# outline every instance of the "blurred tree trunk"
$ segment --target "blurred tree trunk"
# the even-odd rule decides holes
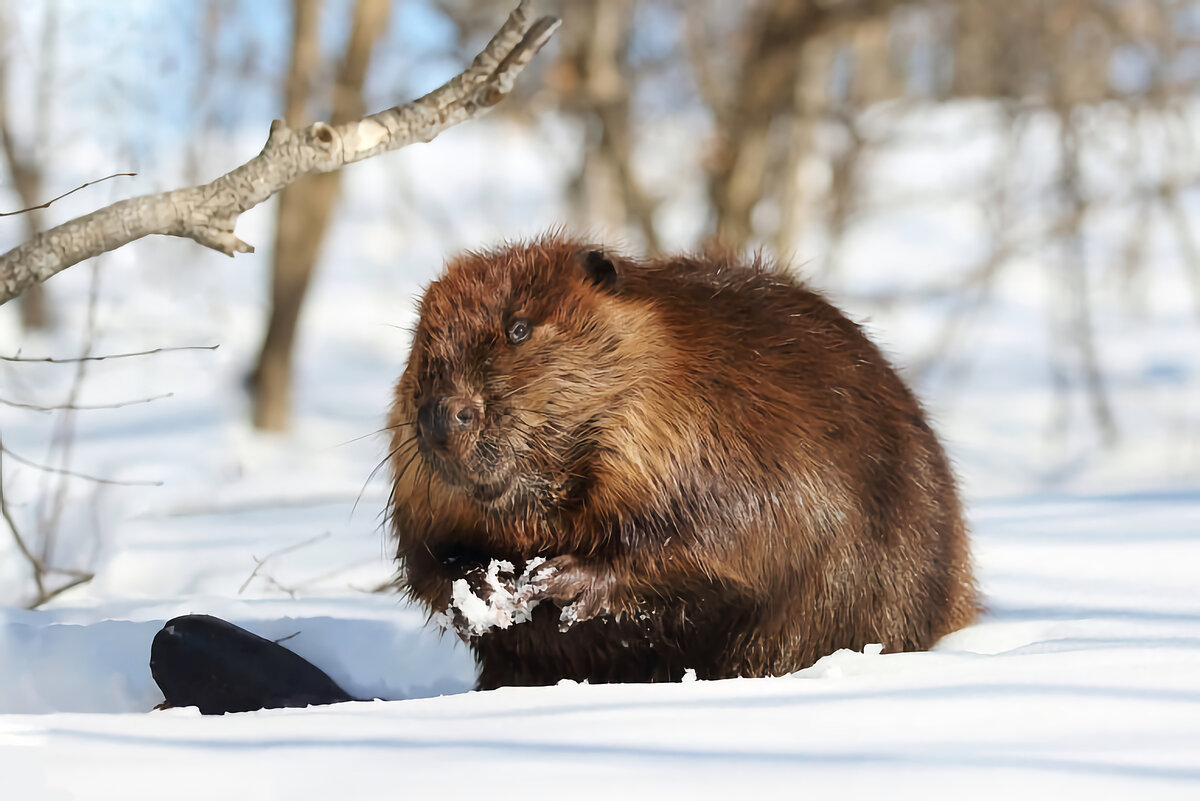
[[[837,4],[812,0],[763,0],[746,14],[744,46],[740,68],[729,100],[712,109],[717,127],[717,146],[709,162],[709,196],[715,219],[715,238],[723,246],[742,250],[755,234],[752,217],[757,202],[769,195],[768,184],[774,181],[787,162],[798,163],[796,154],[787,155],[788,146],[800,141],[794,136],[773,136],[773,128],[780,119],[789,126],[809,116],[811,111],[798,106],[807,93],[797,90],[807,46],[842,25],[860,26],[882,18],[897,5],[896,0],[845,0]],[[706,57],[703,45],[693,48],[693,61],[698,73],[708,71],[702,63]],[[891,82],[877,76],[861,76],[883,86]],[[874,33],[873,43],[888,29],[882,25]]]
[[[44,220],[43,210],[31,208],[45,201],[42,195],[43,177],[34,146],[22,147],[16,140],[12,127],[11,99],[8,92],[8,66],[9,52],[0,50],[0,148],[3,152],[9,176],[22,208],[32,209],[23,215],[25,241],[29,240],[42,229]],[[49,96],[55,53],[57,22],[57,3],[49,3],[44,7],[41,50],[36,77],[32,137],[35,142],[43,142],[50,125],[46,119],[50,106]],[[46,328],[49,324],[48,302],[44,285],[38,283],[25,291],[19,300],[21,324],[26,331]],[[6,18],[0,13],[0,42],[9,41]]]
[[[811,0],[765,0],[746,16],[745,50],[730,102],[725,109],[713,109],[718,129],[717,151],[710,161],[709,194],[715,218],[715,238],[723,246],[739,250],[745,247],[754,234],[752,216],[756,204],[766,195],[766,184],[778,155],[772,151],[771,128],[776,119],[784,116],[796,119],[800,72],[805,45],[825,29],[827,13],[821,5]]]
[[[587,132],[584,161],[571,186],[579,216],[588,226],[599,224],[615,233],[632,221],[640,231],[647,251],[658,252],[659,239],[653,219],[654,205],[637,181],[633,164],[634,147],[630,113],[633,77],[629,65],[628,47],[634,21],[635,0],[565,0],[562,12],[566,25],[562,37],[563,53],[551,72],[550,83],[560,95],[562,106],[582,120]]]
[[[13,187],[19,199],[21,208],[32,209],[22,215],[24,224],[24,241],[31,239],[43,228],[42,210],[31,208],[41,202],[42,175],[36,161],[16,145],[10,125],[7,93],[0,88],[0,141]],[[36,284],[25,291],[19,300],[21,325],[26,331],[46,328],[49,324],[45,289],[43,284]],[[0,65],[0,85],[6,80],[5,70]]]
[[[291,414],[292,361],[295,335],[302,306],[338,193],[341,171],[305,177],[280,192],[272,272],[272,307],[263,346],[251,380],[254,399],[253,423],[260,429],[283,430],[289,426]],[[388,22],[389,0],[357,0],[353,9],[352,27],[333,91],[331,121],[336,124],[362,116],[364,109],[362,93],[372,48]],[[287,124],[298,128],[309,121],[308,106],[313,94],[314,76],[320,66],[319,24],[320,6],[319,0],[294,0],[294,36],[291,63],[285,89],[285,117]]]

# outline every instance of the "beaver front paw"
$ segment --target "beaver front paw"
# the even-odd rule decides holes
[[[611,590],[613,582],[612,573],[572,555],[561,555],[548,560],[529,571],[525,577],[529,601],[551,600],[561,607],[559,631],[566,631],[576,623],[613,613]]]

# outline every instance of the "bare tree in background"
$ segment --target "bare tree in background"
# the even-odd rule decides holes
[[[706,110],[712,123],[693,132],[710,143],[701,166],[707,183],[708,237],[733,250],[768,245],[785,258],[804,253],[804,225],[814,221],[824,233],[823,272],[838,272],[843,237],[863,220],[897,209],[873,204],[863,183],[873,159],[905,145],[898,129],[908,112],[952,100],[984,100],[997,111],[1011,141],[997,150],[994,181],[967,191],[987,216],[991,250],[978,264],[965,264],[930,291],[957,295],[932,349],[916,368],[952,363],[949,356],[1007,268],[1036,253],[1058,293],[1046,305],[1048,362],[1060,400],[1054,429],[1065,429],[1072,396],[1083,397],[1095,428],[1110,442],[1117,432],[1094,326],[1094,274],[1103,266],[1084,244],[1098,213],[1121,203],[1138,209],[1120,257],[1131,284],[1147,279],[1142,257],[1146,220],[1164,219],[1173,234],[1200,310],[1200,245],[1181,196],[1200,181],[1183,166],[1194,162],[1196,137],[1188,129],[1183,105],[1200,90],[1200,80],[1188,65],[1200,46],[1193,26],[1199,4],[1166,0],[1014,0],[1003,5],[985,0],[750,0],[736,5],[715,0],[557,0],[566,24],[560,55],[546,77],[561,112],[580,126],[586,142],[579,172],[570,188],[580,224],[639,238],[650,252],[661,246],[655,211],[678,187],[651,185],[638,170],[640,139],[653,120],[631,101],[643,89],[662,103]],[[1043,196],[1031,199],[1018,159],[1048,117],[1059,129],[1056,164],[1036,179]],[[458,27],[460,44],[470,41],[490,7],[484,0],[437,0],[437,5]],[[1118,197],[1092,186],[1085,164],[1103,162],[1131,173],[1130,191]],[[1134,177],[1154,161],[1143,142],[1165,143],[1169,151],[1160,178]],[[800,180],[803,167],[819,163],[829,177],[824,187],[813,192]],[[690,65],[691,87],[670,84],[679,76],[662,65],[684,62]],[[1120,76],[1132,60],[1143,75],[1136,86],[1119,88]],[[1115,158],[1106,131],[1134,143],[1132,151]],[[908,202],[931,201],[914,185]],[[963,373],[957,368],[938,371],[948,377]],[[893,300],[907,303],[921,290]],[[657,24],[638,24],[640,14]]]
[[[560,95],[562,108],[582,120],[587,137],[581,166],[569,190],[585,227],[598,227],[618,232],[628,220],[634,223],[648,251],[656,252],[661,248],[654,220],[654,201],[643,189],[634,170],[635,130],[630,111],[637,73],[630,67],[628,49],[634,22],[636,0],[611,0],[599,3],[588,0],[564,0],[562,12],[565,23],[559,60],[550,69],[548,80],[552,89]]]
[[[785,164],[795,167],[799,154],[794,147],[808,143],[806,135],[814,93],[806,91],[814,80],[829,75],[825,65],[804,58],[812,47],[854,25],[869,31],[898,4],[893,0],[823,3],[812,0],[763,0],[748,5],[734,38],[739,50],[733,64],[732,80],[723,80],[722,71],[713,65],[713,50],[729,36],[707,31],[697,10],[688,4],[683,7],[689,32],[689,52],[700,94],[712,113],[715,125],[715,140],[708,161],[710,201],[714,218],[713,235],[723,246],[742,250],[755,236],[753,213],[759,201],[773,198],[791,176],[784,174]]]
[[[589,149],[575,187],[585,224],[643,235],[651,250],[662,234],[654,225],[655,207],[678,187],[650,187],[638,170],[637,133],[655,121],[628,101],[635,87],[665,103],[706,110],[711,123],[693,133],[710,141],[701,165],[707,180],[707,237],[733,250],[770,245],[784,258],[807,254],[801,235],[812,222],[824,233],[821,270],[828,275],[839,270],[842,238],[858,224],[907,204],[940,200],[919,184],[889,205],[877,203],[864,181],[875,158],[907,147],[902,124],[915,113],[948,101],[983,101],[995,114],[995,130],[1009,140],[996,149],[993,176],[975,187],[960,187],[954,199],[976,204],[986,218],[991,250],[976,264],[963,264],[931,287],[879,302],[909,303],[931,293],[956,296],[930,352],[917,363],[918,371],[953,378],[969,355],[952,353],[1010,266],[1037,258],[1055,292],[1045,303],[1047,359],[1058,399],[1052,430],[1065,431],[1076,398],[1104,440],[1113,441],[1117,433],[1093,311],[1096,277],[1114,263],[1128,279],[1132,303],[1151,280],[1144,257],[1148,225],[1159,221],[1175,243],[1200,315],[1200,239],[1183,197],[1200,186],[1192,105],[1199,92],[1200,4],[1192,0],[912,0],[752,0],[734,5],[717,0],[625,0],[609,3],[562,2],[567,34],[548,82],[559,92],[559,107],[585,131]],[[1133,211],[1124,248],[1106,254],[1089,247],[1101,217],[1115,208]],[[1047,169],[1034,176],[1022,157],[1044,141],[1048,123],[1057,133]],[[676,73],[653,69],[671,61],[690,64],[691,86],[679,86]],[[1129,176],[1116,193],[1094,179],[1097,168]],[[473,0],[440,0],[446,12],[472,18]],[[806,164],[817,165],[827,178],[816,190],[800,178]],[[657,26],[631,24],[635,14],[651,15]]]
[[[341,172],[308,176],[288,186],[280,193],[272,268],[272,306],[262,349],[252,376],[254,400],[253,422],[259,429],[282,430],[289,426],[294,342],[304,298],[314,270],[337,197]],[[372,48],[388,22],[389,0],[357,0],[353,8],[352,26],[333,89],[331,121],[334,125],[363,116],[365,107],[362,94]],[[294,32],[291,63],[285,89],[285,119],[289,125],[300,126],[312,118],[310,107],[314,93],[315,78],[323,62],[318,38],[321,4],[315,0],[293,0]]]

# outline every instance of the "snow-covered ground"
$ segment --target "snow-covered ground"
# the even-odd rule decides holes
[[[1200,552],[1200,493],[1093,498],[1030,498],[984,503],[973,514],[981,576],[991,610],[979,624],[950,637],[930,654],[834,654],[793,677],[648,686],[564,686],[465,693],[472,669],[461,648],[421,630],[419,618],[385,598],[326,590],[295,601],[190,595],[166,600],[60,604],[46,612],[5,612],[2,619],[0,769],[19,798],[54,798],[57,789],[79,798],[189,798],[472,797],[493,792],[526,796],[566,792],[573,798],[605,797],[615,789],[641,797],[744,798],[763,791],[857,798],[877,797],[1196,798],[1200,788],[1200,600],[1195,589]],[[164,618],[188,610],[216,612],[271,638],[301,632],[287,644],[323,667],[352,692],[409,699],[203,718],[194,710],[145,713],[159,699],[145,663],[151,638]],[[199,549],[215,538],[195,536],[186,542]],[[243,577],[229,570],[230,588]]]
[[[554,199],[568,162],[554,141],[532,144],[502,124],[479,125],[350,170],[351,189],[303,323],[295,432],[268,437],[250,431],[241,387],[262,323],[265,257],[228,260],[174,240],[142,241],[100,260],[93,354],[183,345],[221,346],[88,364],[76,403],[107,404],[174,393],[145,404],[77,413],[70,469],[133,485],[68,481],[54,562],[96,571],[96,579],[31,612],[19,608],[32,586],[4,531],[0,543],[0,796],[14,799],[567,797],[742,797],[1089,798],[1200,798],[1200,339],[1180,273],[1164,269],[1150,322],[1136,325],[1120,316],[1116,286],[1097,290],[1122,440],[1102,450],[1081,414],[1057,443],[1046,438],[1051,392],[1044,363],[1038,270],[1013,271],[967,342],[974,355],[960,380],[930,386],[927,399],[963,477],[987,615],[926,654],[837,653],[792,677],[648,686],[561,686],[472,693],[473,667],[463,646],[423,626],[421,614],[375,589],[392,575],[386,536],[378,525],[385,492],[384,477],[367,478],[384,453],[377,430],[405,356],[414,294],[437,270],[444,249],[534,233],[562,220]],[[149,711],[161,699],[147,667],[151,638],[165,620],[188,611],[219,615],[297,650],[355,695],[390,700],[205,718],[191,710]],[[945,269],[963,209],[916,209],[887,226],[859,230],[843,252],[860,291],[873,263],[880,282]],[[63,357],[80,351],[92,268],[80,265],[49,282],[66,325],[53,337],[19,337],[11,307],[0,308],[0,353]],[[931,338],[928,310],[869,309],[846,284],[834,286],[903,364]],[[74,365],[0,363],[0,399],[48,405],[64,401],[77,372]],[[5,447],[36,462],[45,460],[53,426],[61,417],[0,405]],[[7,457],[5,490],[17,520],[32,534],[38,506],[58,482]],[[247,214],[239,233],[268,250],[270,208]],[[435,236],[425,221],[456,208]]]

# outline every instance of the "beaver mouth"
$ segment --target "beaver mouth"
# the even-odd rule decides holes
[[[471,498],[482,504],[494,504],[500,502],[513,488],[514,482],[509,479],[490,483],[475,483],[470,488]]]
[[[516,484],[515,478],[499,460],[488,460],[488,463],[477,465],[467,464],[453,454],[438,450],[422,448],[422,455],[426,463],[442,481],[446,485],[461,492],[480,504],[487,505],[502,501],[510,492]]]

